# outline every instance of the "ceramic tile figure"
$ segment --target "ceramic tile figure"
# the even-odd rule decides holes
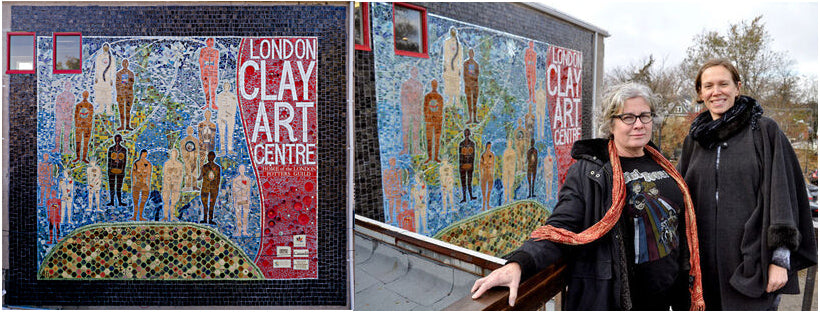
[[[418,172],[415,176],[416,183],[413,186],[411,190],[411,195],[414,202],[415,228],[418,233],[428,233],[427,222],[427,186],[423,179],[422,173]]]
[[[546,156],[544,157],[543,164],[543,171],[544,179],[546,186],[546,194],[548,199],[552,199],[553,195],[552,189],[553,191],[554,158],[549,148],[549,150],[545,152]]]
[[[490,205],[489,203],[494,181],[495,161],[495,156],[491,150],[491,142],[487,142],[484,151],[481,155],[479,164],[480,172],[480,186],[482,193],[482,210],[485,211],[490,209]]]
[[[475,152],[475,143],[470,138],[471,134],[469,128],[465,128],[463,133],[464,138],[459,145],[459,166],[460,178],[462,189],[462,203],[466,202],[466,195],[469,191],[470,199],[471,201],[477,198],[473,196],[472,189],[472,181],[474,168]]]
[[[95,73],[93,89],[96,103],[101,114],[108,115],[112,114],[114,101],[112,95],[116,78],[116,59],[110,51],[110,47],[108,43],[104,43],[101,49],[97,51],[95,59],[94,68]]]
[[[442,130],[443,112],[443,98],[437,91],[438,82],[432,79],[431,84],[432,89],[429,93],[425,95],[424,102],[424,112],[426,131],[427,157],[425,163],[432,161],[439,162],[441,161],[439,157],[441,130]]]
[[[150,188],[151,174],[153,166],[147,159],[148,155],[148,151],[144,149],[139,152],[139,158],[134,163],[131,170],[132,174],[131,177],[133,201],[134,212],[132,220],[137,221],[145,221],[142,215],[145,204],[146,204],[150,194]]]
[[[62,179],[60,181],[61,205],[61,213],[62,221],[69,224],[73,224],[72,216],[73,214],[74,186],[74,180],[69,170],[67,168],[63,173]]]
[[[241,164],[238,168],[237,174],[231,181],[231,200],[235,215],[236,226],[234,235],[251,236],[248,232],[248,227],[250,207],[250,179],[245,174],[245,166]]]
[[[198,124],[199,146],[199,160],[205,160],[208,153],[215,150],[216,132],[216,124],[211,121],[211,113],[208,109],[204,113],[205,119]]]
[[[448,105],[455,105],[459,98],[461,79],[462,75],[461,70],[463,49],[458,37],[456,28],[451,27],[449,31],[451,36],[444,40],[443,47],[443,66],[444,94],[445,99]]]
[[[441,185],[442,201],[442,207],[445,214],[450,211],[450,207],[454,207],[453,211],[456,212],[453,193],[454,185],[453,166],[447,158],[444,158],[439,167],[439,177]]]
[[[235,93],[231,92],[231,84],[228,82],[224,82],[222,92],[217,95],[217,102],[218,106],[217,117],[217,124],[220,141],[220,155],[231,155],[235,154],[233,147],[233,140],[235,124],[235,119],[237,111],[237,105],[238,101]]]
[[[206,41],[206,47],[201,48],[199,55],[199,62],[202,84],[205,95],[205,104],[201,109],[208,109],[209,105],[212,109],[217,110],[216,101],[216,93],[218,82],[219,57],[220,53],[217,49],[213,48],[214,44],[214,39],[209,37]]]
[[[185,168],[184,175],[184,184],[183,191],[190,191],[199,190],[196,177],[199,177],[199,140],[194,135],[194,130],[193,126],[188,126],[186,130],[187,136],[180,141],[180,145],[181,153]]]
[[[476,105],[479,94],[479,85],[478,80],[480,72],[479,64],[475,61],[473,49],[469,49],[468,53],[469,57],[464,63],[463,68],[464,83],[465,87],[464,88],[466,96],[468,113],[467,123],[478,123],[476,115],[477,115],[477,109]]]
[[[121,131],[126,130],[133,130],[130,123],[131,111],[134,99],[134,85],[135,81],[134,73],[129,68],[129,62],[127,58],[122,61],[122,69],[116,73],[116,86],[117,98],[120,120],[120,125],[117,130]]]
[[[513,141],[508,139],[507,142],[507,146],[502,157],[502,182],[504,190],[504,204],[508,204],[514,202],[514,187],[516,171],[516,152],[513,143]]]
[[[72,130],[72,108],[75,102],[75,95],[71,92],[72,84],[68,79],[64,84],[64,90],[55,98],[55,148],[51,151],[65,153],[70,151],[70,134]]]
[[[395,157],[389,158],[389,168],[384,171],[383,178],[383,187],[385,191],[386,202],[388,206],[389,215],[385,217],[386,222],[391,222],[397,215],[402,196],[404,193],[403,189],[400,169],[396,165],[396,161]]]
[[[82,92],[83,100],[76,105],[73,116],[74,116],[75,140],[75,158],[72,162],[81,161],[85,163],[89,163],[88,156],[88,147],[92,134],[94,118],[94,106],[88,101],[89,93],[87,90]]]
[[[527,152],[527,178],[529,186],[529,192],[528,197],[535,197],[535,187],[536,175],[538,164],[538,151],[535,147],[535,140],[534,137],[531,141],[529,150]]]
[[[39,198],[39,205],[46,205],[46,201],[51,195],[52,190],[55,186],[54,179],[54,166],[49,160],[49,154],[45,153],[43,156],[43,161],[38,164],[38,176]]]
[[[526,153],[528,149],[529,143],[529,139],[526,135],[526,129],[523,124],[521,119],[519,119],[517,128],[515,130],[515,137],[516,167],[516,173],[523,172],[526,168]]]
[[[114,143],[108,150],[107,158],[108,162],[109,201],[107,206],[113,206],[116,194],[117,206],[123,206],[124,204],[122,200],[121,193],[122,186],[125,174],[125,169],[127,162],[127,158],[128,152],[126,148],[121,145],[122,137],[119,133],[114,136]]]
[[[86,208],[86,212],[92,212],[95,208],[99,211],[102,211],[101,200],[102,176],[101,168],[97,165],[96,160],[92,158],[89,165],[86,170],[87,179],[88,185],[88,207]]]
[[[163,207],[164,211],[163,218],[166,221],[177,221],[178,219],[175,213],[176,206],[179,200],[183,179],[185,172],[184,164],[179,161],[179,154],[177,149],[171,149],[169,159],[163,164],[162,179],[162,191]]]
[[[548,126],[546,123],[546,118],[547,114],[546,109],[546,96],[545,83],[539,86],[536,92],[535,99],[535,124],[537,139],[544,139],[544,129]]]
[[[221,167],[214,162],[215,154],[213,151],[209,151],[207,156],[208,162],[202,166],[202,169],[198,180],[202,180],[202,186],[200,194],[200,198],[203,206],[203,220],[199,223],[215,224],[213,217],[213,212],[216,202],[221,181]]]
[[[417,137],[421,129],[422,109],[422,96],[423,88],[422,84],[418,79],[418,68],[414,66],[410,69],[411,77],[401,84],[401,104],[403,149],[401,154],[414,154],[414,149],[419,147],[419,141]]]
[[[530,138],[534,138],[535,120],[535,116],[532,111],[533,107],[533,103],[529,103],[528,111],[524,117],[524,139],[528,145]]]
[[[45,243],[50,244],[55,243],[60,237],[60,232],[62,220],[61,213],[61,199],[57,197],[56,190],[51,190],[46,197],[48,200],[46,201],[47,205],[48,224],[49,234],[49,240]]]
[[[534,42],[529,40],[528,47],[525,51],[525,73],[527,81],[527,85],[530,103],[534,102],[536,98],[535,92],[536,78],[536,66],[537,54],[534,49]]]

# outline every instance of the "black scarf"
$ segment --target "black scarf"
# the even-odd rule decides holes
[[[708,110],[698,115],[693,122],[690,129],[690,135],[703,147],[707,149],[713,149],[717,143],[730,138],[744,129],[747,125],[751,125],[753,129],[757,129],[757,123],[763,112],[762,108],[755,99],[745,96],[739,96],[735,101],[733,106],[728,110],[717,120],[712,120],[711,114]]]

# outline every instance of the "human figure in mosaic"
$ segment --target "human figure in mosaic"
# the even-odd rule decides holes
[[[67,224],[73,224],[72,218],[73,212],[74,188],[74,181],[69,169],[67,168],[63,171],[63,176],[60,181],[61,203],[61,215],[64,222],[67,218]]]
[[[38,182],[39,192],[40,196],[38,205],[46,205],[46,201],[51,194],[52,190],[55,186],[54,179],[54,166],[49,160],[49,154],[45,153],[43,156],[43,161],[38,164]]]
[[[208,109],[209,105],[212,109],[217,110],[216,101],[216,92],[218,84],[219,52],[217,49],[213,48],[214,44],[214,39],[209,37],[206,41],[206,47],[204,47],[200,50],[199,59],[199,63],[201,74],[201,79],[206,101],[202,109]]]
[[[249,236],[248,230],[248,226],[250,207],[250,179],[245,174],[245,166],[241,164],[238,168],[238,173],[231,181],[231,185],[232,205],[235,211],[236,233],[243,236]]]
[[[396,160],[394,156],[389,159],[389,168],[384,171],[383,180],[383,184],[385,192],[385,196],[388,206],[388,216],[384,217],[386,222],[390,222],[397,215],[402,196],[405,192],[402,188],[401,170],[396,165]]]
[[[72,107],[75,102],[75,97],[73,93],[71,93],[72,84],[70,80],[67,80],[64,84],[64,90],[56,97],[55,104],[55,148],[52,152],[65,152],[70,150],[70,134],[72,130]]]
[[[89,165],[86,170],[87,179],[88,185],[88,205],[87,212],[92,212],[95,208],[99,211],[103,210],[102,209],[101,204],[101,196],[100,192],[102,187],[102,175],[101,168],[96,164],[96,159],[92,158]]]
[[[525,51],[525,72],[527,80],[527,84],[529,95],[529,99],[530,103],[534,102],[536,98],[535,97],[536,73],[536,66],[537,54],[534,49],[534,44],[533,40],[528,42],[529,47]]]
[[[88,147],[91,137],[94,119],[94,105],[88,101],[89,93],[87,90],[82,92],[83,100],[76,105],[74,112],[75,144],[75,159],[71,162],[76,162],[81,160],[85,163],[89,163],[88,156]]]
[[[102,114],[109,115],[113,113],[113,107],[114,102],[112,96],[113,91],[116,78],[116,60],[111,51],[108,43],[104,43],[101,50],[98,51],[95,60],[95,78],[93,87],[95,96],[95,102]]]
[[[187,136],[180,141],[181,155],[185,166],[184,177],[184,184],[183,191],[190,191],[199,190],[196,177],[199,177],[199,140],[194,135],[194,130],[193,126],[188,126],[186,130]]]
[[[463,49],[460,43],[457,35],[457,31],[455,27],[450,27],[450,37],[444,40],[443,45],[443,68],[444,92],[447,102],[451,105],[455,105],[459,98],[459,93],[461,89],[461,79],[462,75],[461,71],[463,62],[462,59]]]
[[[470,138],[471,134],[469,128],[465,128],[464,133],[464,138],[459,145],[459,167],[462,189],[462,198],[461,203],[466,202],[466,193],[469,192],[471,201],[477,198],[473,196],[472,189],[472,180],[474,168],[475,152],[475,143]]]
[[[114,137],[114,143],[108,150],[107,156],[108,164],[109,202],[106,206],[114,206],[114,197],[116,194],[117,206],[121,206],[124,205],[121,196],[121,191],[123,182],[125,175],[125,170],[127,162],[127,149],[121,145],[122,138],[120,134],[116,134]]]
[[[534,191],[535,187],[536,174],[537,170],[538,162],[538,151],[535,147],[535,139],[532,137],[529,150],[527,152],[527,178],[529,186],[529,193],[528,197],[534,197],[535,195]]]
[[[530,104],[527,112],[524,117],[524,139],[526,140],[533,137],[535,130],[535,117],[532,111],[534,105]]]
[[[116,73],[116,86],[117,98],[120,120],[120,125],[117,130],[121,131],[126,130],[133,130],[130,123],[131,113],[134,97],[134,92],[133,88],[135,81],[134,73],[129,68],[129,62],[127,58],[122,61],[122,69]]]
[[[165,221],[176,221],[175,209],[179,199],[183,180],[185,173],[184,164],[179,161],[179,154],[177,149],[171,149],[169,159],[164,163],[162,175],[163,179],[162,184],[162,193],[164,213],[163,215]]]
[[[203,206],[203,219],[200,223],[216,224],[213,220],[213,212],[219,191],[221,180],[221,167],[214,162],[216,156],[213,151],[209,151],[207,156],[208,162],[202,166],[201,174],[198,180],[202,180],[202,186],[200,194],[200,199]]]
[[[416,225],[416,231],[420,233],[424,233],[428,232],[427,225],[427,186],[423,179],[421,171],[415,174],[415,183],[411,190],[411,195],[414,202],[414,209]]]
[[[504,203],[508,204],[514,201],[514,187],[516,171],[516,153],[513,141],[508,139],[506,148],[502,156],[502,183],[504,190]]]
[[[134,163],[131,170],[132,193],[133,197],[134,214],[131,220],[138,221],[145,221],[142,215],[144,207],[148,200],[150,193],[150,188],[151,174],[153,167],[148,158],[148,151],[144,149],[140,151],[139,158]]]
[[[539,86],[538,90],[536,91],[535,106],[535,121],[537,137],[539,139],[544,139],[544,129],[547,127],[546,122],[546,95],[545,84]]]
[[[48,217],[49,229],[49,240],[45,243],[50,244],[58,241],[60,237],[60,232],[62,220],[61,211],[61,199],[57,197],[55,190],[51,190],[47,195],[48,199],[46,203],[47,205],[47,213]]]
[[[495,160],[495,156],[491,149],[491,142],[487,141],[484,152],[481,155],[479,164],[480,174],[480,186],[482,193],[482,210],[485,211],[490,209],[490,205],[489,203],[494,182]]]
[[[406,80],[401,86],[401,103],[403,146],[402,154],[413,153],[415,145],[417,148],[419,145],[417,137],[421,128],[422,102],[422,96],[423,88],[422,84],[418,79],[418,68],[414,66],[411,69],[411,77]]]
[[[226,153],[232,155],[234,154],[233,145],[233,137],[238,100],[236,94],[231,91],[231,85],[228,81],[223,84],[223,91],[217,95],[217,102],[218,106],[217,117],[217,122],[220,139],[220,155],[225,155]]]
[[[474,53],[473,49],[468,49],[469,58],[464,63],[463,67],[464,83],[465,87],[464,88],[466,96],[468,113],[468,119],[467,123],[478,123],[476,115],[477,108],[476,105],[479,93],[478,79],[480,71],[478,63],[474,59]]]
[[[526,132],[521,120],[518,121],[518,126],[515,130],[515,140],[516,162],[516,173],[523,172],[526,167],[526,153],[529,145],[528,144],[529,138],[526,137]]]
[[[546,156],[544,158],[543,163],[543,167],[544,179],[546,186],[546,193],[547,199],[551,199],[553,196],[553,187],[554,165],[554,158],[551,152],[551,148],[547,148],[547,151],[545,151]]]
[[[446,157],[439,167],[439,177],[441,185],[442,201],[442,205],[445,214],[449,212],[449,208],[455,204],[453,195],[454,183],[453,166]]]
[[[424,113],[426,128],[427,158],[425,164],[433,160],[437,163],[441,161],[439,157],[440,141],[443,117],[443,98],[437,91],[438,82],[432,79],[431,84],[432,89],[429,93],[425,95],[424,102]]]
[[[215,150],[216,132],[216,124],[211,121],[211,113],[208,109],[204,113],[205,119],[198,124],[199,146],[199,160],[205,160],[208,152]]]

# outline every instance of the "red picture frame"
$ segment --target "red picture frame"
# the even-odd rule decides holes
[[[427,20],[427,12],[426,8],[406,3],[396,2],[393,6],[394,53],[399,55],[423,58],[429,58],[428,49]],[[415,17],[413,11],[418,12],[418,18]],[[397,25],[397,16],[399,16],[398,21]]]
[[[360,43],[355,43],[355,49],[365,51],[371,51],[370,42],[370,38],[369,33],[370,33],[369,10],[369,3],[365,2],[355,2],[359,7],[354,10],[361,11],[359,23],[353,22],[357,25],[354,26],[354,42],[359,40],[359,30],[361,33],[361,39]]]
[[[36,32],[8,32],[6,38],[6,74],[32,74],[36,73]],[[12,43],[12,37],[28,37],[29,35],[31,38],[31,69],[26,69],[12,68],[12,57],[26,57],[25,55],[17,56],[13,56]],[[25,51],[25,49],[21,50],[14,49],[17,51]]]
[[[53,33],[53,39],[52,43],[53,47],[53,73],[58,74],[78,74],[82,73],[82,34],[78,32],[62,32],[60,33]],[[76,42],[76,48],[74,43],[69,40],[58,41],[58,37],[74,37],[74,36],[78,37],[78,42]],[[71,51],[75,49],[77,51]]]

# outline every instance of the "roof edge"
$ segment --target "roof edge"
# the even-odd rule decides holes
[[[521,4],[529,7],[536,10],[553,16],[557,18],[565,21],[580,27],[591,31],[599,34],[605,37],[609,37],[610,36],[609,32],[601,28],[579,19],[572,16],[566,13],[560,11],[554,8],[541,3],[533,2],[522,2]]]

